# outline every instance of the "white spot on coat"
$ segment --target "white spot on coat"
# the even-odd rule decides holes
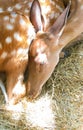
[[[13,30],[14,26],[10,24],[7,24],[6,27],[6,29],[11,30]]]
[[[35,34],[35,30],[33,26],[29,25],[27,32],[27,38],[28,36],[27,40],[27,44],[30,45],[32,40],[34,39],[36,35]]]
[[[7,37],[5,40],[6,43],[9,44],[12,42],[12,38],[11,37]]]
[[[0,13],[4,12],[3,11],[3,8],[0,7]]]
[[[26,24],[26,22],[21,18],[19,21],[20,25],[25,26]]]
[[[14,12],[12,12],[11,15],[14,19],[15,18],[17,17],[17,14]]]
[[[16,4],[15,7],[17,9],[21,9],[22,6],[20,4]]]
[[[14,18],[10,18],[10,21],[12,24],[15,23],[15,19]]]
[[[4,16],[3,19],[5,21],[9,20],[9,16]]]
[[[22,38],[18,32],[15,32],[14,35],[14,39],[21,42],[22,40]]]
[[[3,59],[7,57],[7,52],[3,52],[1,56],[2,59],[3,57]]]
[[[32,3],[33,2],[29,2],[28,4],[29,8],[31,7]]]
[[[51,7],[49,6],[44,6],[40,7],[42,8],[42,14],[46,14],[50,12],[51,11]]]
[[[28,48],[24,49],[23,48],[19,48],[17,51],[17,53],[18,55],[23,54],[24,55],[28,54]]]
[[[52,12],[50,16],[50,19],[53,19],[55,16],[55,12]]]
[[[11,51],[11,55],[13,55],[13,57],[16,53],[16,50],[12,50],[14,51]]]
[[[13,11],[13,8],[12,7],[8,7],[7,10],[8,11]]]
[[[24,10],[25,13],[29,13],[29,10],[27,9]]]
[[[2,49],[2,43],[0,43],[0,49]]]

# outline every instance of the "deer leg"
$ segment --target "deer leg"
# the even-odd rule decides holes
[[[24,84],[23,83],[24,75],[23,77],[23,73],[24,69],[23,72],[21,69],[21,72],[18,68],[17,70],[13,70],[13,71],[7,73],[7,82],[6,80],[7,84],[6,85],[8,97],[9,98],[9,102],[10,104],[14,104],[18,102],[20,98],[23,98],[21,97],[25,96],[26,92],[26,89]]]

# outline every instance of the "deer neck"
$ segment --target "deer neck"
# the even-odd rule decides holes
[[[71,0],[71,5],[70,16],[67,23],[63,33],[59,41],[61,47],[64,48],[64,46],[65,46],[70,43],[70,42],[74,40],[79,36],[80,36],[80,35],[83,31],[83,0]]]

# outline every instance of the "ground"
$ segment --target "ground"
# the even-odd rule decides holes
[[[78,40],[77,45],[73,46],[75,47],[70,47],[68,50],[69,53],[70,51],[70,56],[66,58],[60,60],[59,64],[58,64],[49,80],[47,82],[44,86],[41,94],[35,101],[31,102],[27,101],[27,98],[22,99],[18,104],[14,106],[10,106],[4,105],[4,98],[1,92],[0,93],[0,130],[83,130],[83,41],[79,42]]]

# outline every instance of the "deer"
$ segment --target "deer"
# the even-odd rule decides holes
[[[17,100],[25,95],[26,91],[25,84],[24,86],[23,79],[23,74],[25,70],[26,66],[28,63],[28,55],[29,45],[35,35],[34,27],[32,25],[28,17],[25,16],[18,12],[14,11],[5,11],[0,13],[0,48],[0,72],[5,72],[6,74],[6,86],[7,96],[4,97],[6,98],[6,102],[13,102],[17,101]],[[5,89],[2,89],[2,91],[4,92],[4,96],[5,94]],[[1,83],[2,88],[5,86]],[[9,100],[12,99],[12,101]]]
[[[48,5],[48,11],[46,12],[48,16],[47,18],[43,11],[43,15],[41,15],[41,9],[40,4],[38,0],[34,0],[32,6],[31,3],[33,1],[28,1],[10,0],[1,0],[0,3],[0,33],[1,31],[0,40],[0,72],[2,73],[4,72],[6,76],[6,90],[2,80],[2,75],[0,75],[1,78],[0,83],[0,88],[1,88],[5,98],[7,104],[7,102],[13,104],[17,102],[18,102],[18,100],[26,95],[26,86],[23,81],[24,79],[24,73],[28,64],[29,60],[28,59],[29,56],[28,55],[29,48],[32,40],[35,39],[36,33],[39,31],[36,29],[40,27],[42,31],[44,29],[44,25],[45,25],[45,29],[46,28],[52,24],[51,22],[55,21],[56,17],[50,16],[51,12],[49,10],[50,8],[54,11],[52,11],[52,15],[54,15],[55,10],[57,14],[62,13],[62,9],[64,8],[57,9],[56,11],[55,2],[48,1],[44,8],[44,5],[43,6],[44,10],[47,5]],[[35,21],[36,21],[38,17],[35,16],[37,16],[37,12],[38,10],[38,15],[40,15],[38,21],[40,21],[40,23],[33,25],[32,22],[34,20],[31,20],[33,16],[32,16],[33,14],[34,12],[32,10],[36,3],[37,10],[34,17]],[[64,7],[63,6],[62,2],[58,2],[56,1],[58,7],[58,4],[61,4],[61,7]],[[48,22],[46,21],[45,23],[45,18],[46,20],[48,18]],[[49,17],[51,21],[49,24]],[[42,26],[42,29],[40,25],[39,24],[43,25]],[[33,12],[33,13],[28,13],[30,12]],[[43,3],[43,4],[46,2],[46,1]],[[40,19],[41,16],[41,21]],[[6,93],[7,91],[7,95]],[[42,4],[42,1],[41,2]],[[49,6],[50,4],[50,7]]]
[[[0,18],[0,30],[1,34],[0,39],[0,44],[1,48],[0,55],[0,71],[2,72],[6,72],[6,87],[8,99],[8,102],[13,103],[13,104],[17,102],[18,102],[18,100],[26,95],[28,96],[28,99],[33,99],[37,97],[40,93],[44,84],[48,80],[55,68],[59,61],[59,56],[62,50],[67,44],[78,36],[83,32],[83,28],[82,17],[83,12],[82,10],[83,4],[82,0],[77,0],[75,1],[71,0],[63,1],[64,4],[60,3],[60,7],[64,7],[59,10],[58,18],[54,17],[56,13],[56,9],[54,3],[55,5],[56,1],[50,1],[51,3],[51,7],[52,5],[54,10],[53,12],[48,10],[47,15],[45,15],[41,5],[46,4],[46,8],[47,7],[48,1],[44,3],[40,1],[36,0],[34,0],[29,8],[30,12],[28,14],[25,12],[29,12],[24,10],[26,6],[27,1],[22,1],[23,7],[24,8],[20,9],[21,7],[19,3],[21,1],[12,0],[8,3],[13,3],[12,5],[10,4],[6,6],[13,7],[11,11],[10,8],[6,7],[4,12],[4,8],[1,8]],[[28,70],[26,82],[25,83],[23,82],[24,78],[24,73],[27,69]],[[76,32],[76,28],[78,29],[78,32]],[[73,28],[73,25],[77,27]],[[20,21],[18,26],[18,21]],[[17,2],[16,4],[14,3]],[[68,17],[69,14],[69,19]],[[81,23],[80,25],[78,24]],[[71,31],[70,29],[71,26]],[[66,34],[66,39],[65,37]]]
[[[38,31],[36,38],[35,38],[30,46],[29,51],[29,56],[28,73],[28,79],[26,83],[27,93],[28,99],[32,100],[36,98],[40,93],[42,89],[42,88],[45,83],[49,78],[54,70],[59,61],[60,55],[61,52],[64,47],[72,41],[76,40],[82,33],[83,31],[83,17],[82,19],[83,13],[83,1],[81,0],[76,0],[66,1],[64,0],[64,4],[67,6],[65,10],[57,19],[51,27],[44,32],[43,33]],[[35,23],[33,18],[33,16],[31,20],[34,26],[37,21]],[[37,7],[33,7],[32,14],[34,10],[34,8],[36,8]],[[69,17],[68,22],[67,19],[67,18],[69,14]],[[41,15],[41,10],[40,12],[40,17]],[[38,27],[42,26],[38,23],[40,26]],[[35,11],[37,11],[36,9]],[[65,22],[67,21],[67,23]]]

